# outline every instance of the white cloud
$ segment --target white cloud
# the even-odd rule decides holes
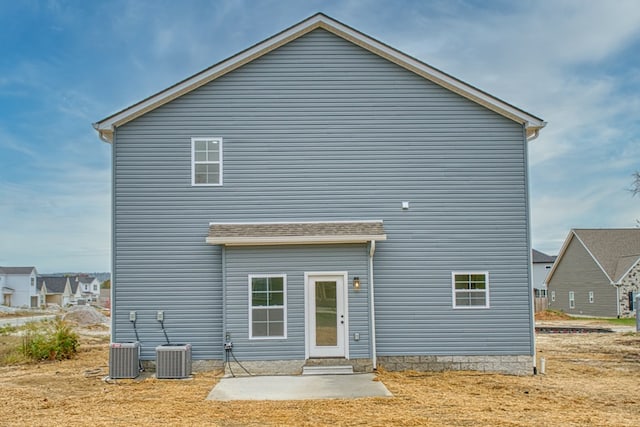
[[[109,270],[109,238],[110,234],[109,177],[108,170],[92,169],[76,163],[70,163],[50,169],[45,175],[40,175],[40,182],[12,183],[4,183],[0,188],[0,200],[6,201],[0,205],[0,218],[3,218],[3,237],[0,241],[0,265],[22,265],[27,260],[42,272],[96,270]]]

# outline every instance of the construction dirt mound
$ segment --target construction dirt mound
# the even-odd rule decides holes
[[[85,306],[72,306],[63,317],[64,321],[72,322],[77,324],[80,326],[87,326],[108,323],[108,318],[91,306],[83,305]]]

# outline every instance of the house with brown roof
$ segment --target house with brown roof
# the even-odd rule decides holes
[[[527,180],[527,149],[545,125],[543,120],[323,14],[316,14],[233,56],[93,124],[100,138],[111,145],[113,162],[112,235],[112,338],[115,343],[139,340],[141,360],[155,360],[155,348],[169,340],[191,344],[193,360],[221,363],[232,358],[254,372],[296,373],[321,362],[352,365],[354,370],[390,369],[471,369],[521,373],[533,373],[534,345]]]
[[[563,311],[569,314],[604,317],[629,317],[635,315],[634,299],[640,288],[640,228],[628,229],[574,229],[570,231],[546,280],[549,293],[549,308]]]

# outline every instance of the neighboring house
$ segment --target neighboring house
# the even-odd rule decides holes
[[[563,311],[570,314],[606,317],[629,317],[635,315],[634,298],[640,287],[640,228],[629,229],[575,229],[571,230],[546,281],[549,292],[549,308]]]
[[[543,298],[547,297],[547,288],[545,282],[545,280],[551,269],[556,258],[555,256],[551,256],[536,250],[532,248],[532,284],[535,297],[539,298]]]
[[[77,299],[83,299],[87,302],[98,302],[100,297],[100,283],[96,277],[84,275],[79,275],[74,279],[78,282]]]
[[[156,312],[163,311],[163,325],[171,342],[192,343],[193,359],[222,362],[225,358],[224,341],[233,341],[233,355],[252,372],[296,372],[319,357],[354,365],[356,370],[371,370],[380,364],[388,369],[471,369],[532,373],[534,347],[527,182],[527,144],[545,124],[542,120],[319,13],[250,48],[93,125],[101,138],[113,145],[113,189],[112,341],[135,341],[137,326],[143,360],[155,359],[155,347],[165,340]],[[129,321],[135,311],[136,323]]]
[[[40,275],[37,277],[37,287],[40,297],[39,301],[41,305],[55,304],[63,307],[68,305],[77,303],[78,299],[82,297],[82,293],[77,276]]]
[[[5,306],[30,308],[38,306],[36,286],[35,287],[37,272],[36,267],[0,267],[0,289],[2,293],[0,303]]]

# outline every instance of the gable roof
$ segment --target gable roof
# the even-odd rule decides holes
[[[65,287],[68,278],[70,285],[72,294],[76,293],[78,285],[78,283],[75,279],[75,277],[65,276],[41,276],[43,275],[37,277],[37,290],[40,291],[44,282],[46,286],[48,294],[60,294],[64,293]]]
[[[129,122],[142,115],[179,97],[224,75],[292,41],[316,29],[320,28],[351,42],[404,68],[516,122],[524,125],[528,139],[534,139],[546,124],[543,120],[458,79],[362,33],[321,13],[317,13],[295,25],[192,76],[133,105],[103,119],[93,125],[102,140],[113,143],[113,133],[116,128]]]
[[[276,222],[254,223],[210,223],[209,232],[206,242],[210,244],[239,245],[313,244],[344,243],[358,243],[376,240],[387,240],[382,221],[346,221],[324,222]]]
[[[630,228],[626,229],[575,229],[571,230],[561,249],[558,259],[563,256],[573,238],[577,238],[607,277],[612,284],[619,284],[632,268],[640,262],[640,228]],[[550,272],[546,280],[547,284],[556,270],[557,262]]]
[[[0,274],[9,274],[24,275],[28,275],[32,273],[35,269],[35,267],[31,266],[29,267],[0,267]]]
[[[92,276],[82,275],[78,276],[76,276],[76,278],[80,283],[85,284],[91,284],[96,278]]]
[[[532,249],[532,262],[535,263],[554,263],[557,257],[555,256],[551,256],[541,252],[534,249]]]

